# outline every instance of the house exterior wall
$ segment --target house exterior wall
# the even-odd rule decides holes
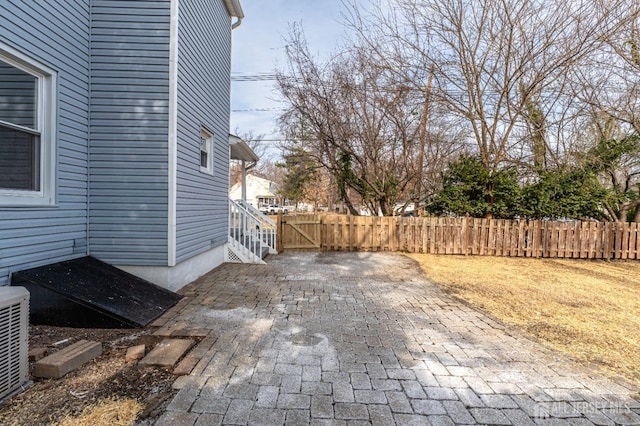
[[[17,2],[0,1],[0,42],[55,71],[57,75],[57,87],[53,88],[57,98],[54,119],[57,128],[53,137],[57,143],[56,160],[55,204],[34,208],[7,204],[0,205],[0,285],[9,284],[11,272],[86,255],[87,249],[87,179],[88,159],[87,142],[89,130],[88,123],[89,87],[89,0],[69,0],[62,2],[53,2],[46,0],[32,0]],[[33,22],[29,26],[23,22]]]
[[[178,42],[177,123],[176,259],[177,263],[226,244],[228,236],[228,206],[229,128],[231,27],[229,14],[222,0],[179,0]],[[209,174],[200,170],[200,134],[202,125],[213,134],[213,173]],[[218,265],[211,265],[210,269]]]
[[[260,199],[267,198],[271,198],[275,201],[269,204],[275,203],[276,197],[276,184],[270,181],[253,175],[247,174],[246,179],[246,201],[250,203],[253,207],[260,209],[262,207],[260,204]],[[242,196],[242,187],[241,183],[235,183],[229,191],[229,197],[233,200],[239,200]]]
[[[106,262],[114,264],[166,266],[168,261],[168,162],[170,22],[171,4],[169,0],[141,1],[102,0],[93,4],[91,22],[91,120],[90,160],[89,241],[90,254]]]
[[[0,2],[0,49],[3,42],[56,73],[55,138],[55,205],[35,207],[3,205],[0,193],[0,285],[9,284],[11,272],[82,256],[89,254],[174,290],[223,263],[228,232],[228,157],[231,21],[223,0],[69,0],[62,2],[32,0],[28,2]],[[200,136],[202,126],[213,135],[213,174],[208,174],[200,170]]]

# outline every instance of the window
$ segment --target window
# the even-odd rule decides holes
[[[0,43],[0,205],[50,205],[54,203],[55,175],[54,147],[55,121],[53,115],[55,77],[53,72],[25,57]]]
[[[212,174],[213,172],[213,135],[209,131],[204,128],[201,128],[200,139],[200,170],[205,173]]]

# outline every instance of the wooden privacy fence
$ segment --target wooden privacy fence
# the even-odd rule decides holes
[[[360,217],[332,214],[322,215],[280,216],[279,229],[280,250],[365,251],[399,251],[417,253],[535,257],[618,259],[640,259],[639,223],[588,222],[527,220],[510,220],[463,218]]]

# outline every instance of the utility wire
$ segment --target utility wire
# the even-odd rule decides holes
[[[240,74],[231,76],[231,81],[241,82],[248,81],[274,81],[278,78],[277,74],[257,73],[259,74]]]
[[[337,84],[334,82],[321,80],[315,78],[310,81],[302,77],[286,76],[282,76],[272,73],[258,73],[254,74],[237,74],[231,76],[231,81],[236,82],[249,82],[272,81],[277,81],[279,78],[302,84],[318,82],[323,84],[327,88],[353,87],[357,88],[362,86],[358,84],[347,84],[343,83]],[[423,93],[425,89],[402,87],[404,88],[392,87],[379,87],[379,89],[386,91],[406,91],[418,93]],[[600,85],[601,89],[613,91],[625,91],[625,86],[611,84],[609,85]],[[467,95],[467,91],[458,89],[446,90],[440,90],[451,96]],[[485,90],[486,95],[500,95],[501,91],[495,91]],[[553,89],[548,92],[558,94]]]
[[[252,109],[233,109],[230,111],[235,112],[266,112],[281,111],[285,111],[288,109],[284,108],[254,108]]]

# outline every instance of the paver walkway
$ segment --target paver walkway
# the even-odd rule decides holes
[[[177,367],[187,374],[178,378],[174,386],[180,390],[156,425],[396,425],[490,424],[495,425],[585,425],[640,424],[640,403],[631,397],[639,390],[619,385],[589,372],[445,295],[422,275],[416,263],[402,255],[385,253],[294,253],[269,257],[267,266],[226,264],[185,288],[185,300],[157,321],[157,334],[203,336],[202,340]]]

